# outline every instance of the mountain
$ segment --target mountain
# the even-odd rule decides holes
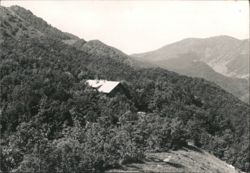
[[[171,70],[176,72],[182,74],[194,77],[201,77],[205,79],[215,83],[227,91],[231,93],[235,96],[239,98],[243,101],[249,103],[249,82],[246,77],[249,73],[249,66],[246,64],[249,64],[249,40],[238,40],[234,38],[226,36],[220,36],[204,39],[198,39],[192,38],[183,40],[163,47],[155,51],[139,54],[132,55],[136,60],[144,62],[148,62],[153,63],[163,68]],[[223,66],[224,71],[220,68],[218,68]]]
[[[12,6],[8,8],[6,8],[0,7],[0,18],[2,23],[1,32],[1,36],[2,34],[6,35],[9,35],[18,39],[19,38],[24,36],[33,37],[46,36],[62,40],[77,39],[79,38],[71,34],[63,32],[53,27],[41,18],[34,16],[32,12],[23,8],[19,6]]]
[[[203,78],[209,81],[213,82],[230,93],[247,103],[249,103],[249,85],[248,80],[244,79],[228,77],[214,71],[210,66],[203,62],[199,60],[198,59],[196,55],[192,54],[184,54],[177,58],[166,60],[160,61],[159,63],[161,67],[181,74],[190,76],[195,77]]]
[[[9,35],[17,39],[21,39],[24,37],[28,37],[32,38],[44,36],[49,37],[60,40],[64,43],[72,46],[76,48],[87,52],[96,56],[101,56],[105,57],[107,56],[119,59],[125,63],[131,66],[138,67],[151,67],[150,63],[144,63],[138,62],[119,50],[113,47],[107,45],[98,40],[92,40],[87,42],[83,39],[81,39],[76,36],[75,35],[63,32],[52,26],[42,19],[38,17],[34,16],[32,12],[21,7],[17,6],[12,6],[9,8],[1,8],[0,12],[1,16],[2,24],[1,31],[1,35]]]
[[[17,26],[19,17],[23,15],[15,12],[25,10],[20,13],[30,13],[22,8],[15,6],[16,9],[0,7],[1,23],[9,23],[0,26],[1,35],[0,68],[0,120],[1,140],[0,154],[1,172],[77,172],[102,171],[112,168],[116,168],[127,163],[136,163],[145,160],[147,152],[164,152],[184,149],[190,140],[198,147],[210,152],[222,160],[244,171],[250,171],[249,148],[249,105],[241,101],[215,84],[200,78],[193,78],[182,75],[160,68],[135,68],[117,57],[121,52],[115,48],[105,49],[106,45],[98,41],[85,42],[81,39],[73,38],[66,33],[51,29],[36,29],[35,24],[27,24],[26,20],[30,19],[39,20],[36,16],[32,15],[20,22],[30,29],[22,30]],[[130,98],[121,93],[111,97],[99,92],[87,85],[84,81],[88,79],[93,79],[97,76],[102,79],[120,81],[129,93]],[[11,20],[14,16],[15,20]],[[30,32],[33,28],[34,32]]]
[[[152,62],[156,63],[160,61],[174,58],[178,58],[182,54],[191,53],[196,54],[199,60],[206,63],[210,66],[217,72],[230,77],[245,78],[249,77],[249,39],[244,40],[240,40],[229,36],[217,36],[203,39],[195,38],[190,38],[182,40],[178,42],[167,45],[157,50],[145,53],[137,54],[132,55],[139,58],[138,59],[148,62]]]
[[[0,18],[1,22],[0,39],[1,42],[1,38],[5,38],[6,36],[10,36],[18,40],[25,38],[31,38],[48,37],[62,41],[67,44],[75,46],[80,46],[86,43],[85,39],[81,39],[74,35],[69,33],[63,32],[52,26],[45,21],[43,19],[36,16],[30,11],[23,8],[19,6],[12,6],[8,8],[0,7]]]
[[[95,56],[102,57],[102,58],[109,57],[120,61],[131,66],[136,67],[145,68],[152,67],[154,66],[149,63],[143,63],[133,59],[132,58],[121,51],[113,47],[107,45],[98,40],[90,40],[92,41],[88,41],[86,44],[78,45],[74,44],[73,46],[80,50],[81,50]]]

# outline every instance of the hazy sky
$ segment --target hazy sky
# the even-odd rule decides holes
[[[98,39],[107,44],[115,47],[129,54],[153,50],[169,43],[174,42],[189,37],[207,37],[219,35],[229,35],[241,39],[249,38],[249,5],[247,0],[233,1],[206,1],[202,0],[198,1],[155,1],[151,0],[145,1],[140,0],[134,1],[130,0],[116,1],[99,1],[95,0],[91,1],[53,0],[40,1],[36,0],[31,1],[23,0],[18,1],[8,0],[2,0],[2,6],[8,6],[17,4],[30,10],[36,15],[43,18],[50,24],[58,28],[63,31],[72,33],[86,40]]]

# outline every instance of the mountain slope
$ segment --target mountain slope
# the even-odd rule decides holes
[[[137,173],[142,172],[150,172],[154,173],[161,172],[193,172],[202,173],[200,172],[213,173],[217,172],[224,173],[242,173],[231,165],[227,164],[227,163],[222,161],[211,154],[203,150],[194,147],[194,149],[184,148],[180,150],[160,153],[147,153],[146,159],[141,163],[135,163],[124,165],[119,169],[114,169],[106,171],[107,173],[124,172],[124,173],[129,172],[133,172]],[[168,158],[169,161],[163,161]]]
[[[136,60],[144,62],[150,62],[155,64],[163,68],[167,69],[186,75],[194,77],[201,77],[205,79],[215,83],[227,91],[231,93],[245,102],[249,103],[249,81],[245,78],[249,73],[249,47],[249,40],[238,40],[231,37],[225,36],[219,36],[206,39],[194,39],[192,38],[183,40],[179,42],[174,43],[161,48],[155,51],[150,52],[141,54],[132,55]],[[233,73],[238,77],[242,77],[242,79],[228,76],[235,76]],[[217,69],[222,66],[224,68]]]
[[[246,65],[249,64],[249,39],[245,40],[239,40],[232,37],[226,36],[216,36],[218,37],[213,37],[202,39],[197,38],[193,38],[185,39],[175,43],[167,45],[157,50],[146,53],[132,55],[143,61],[156,63],[160,61],[174,58],[178,58],[180,54],[192,53],[196,54],[200,61],[204,62],[213,68],[217,72],[230,77],[245,78],[249,76],[249,66]]]
[[[33,127],[42,128],[49,127],[48,140],[57,139],[57,133],[61,134],[65,120],[71,122],[73,117],[80,119],[83,124],[82,134],[86,125],[85,118],[92,123],[104,122],[105,132],[108,127],[118,132],[116,122],[128,111],[140,110],[148,113],[144,120],[138,119],[134,125],[125,123],[122,128],[130,129],[136,134],[131,134],[138,143],[138,147],[146,146],[156,150],[163,150],[183,143],[182,139],[192,139],[203,148],[212,152],[218,157],[244,170],[250,169],[246,166],[248,153],[248,121],[243,121],[249,118],[249,106],[243,103],[215,85],[201,79],[194,79],[161,69],[146,69],[136,70],[125,64],[110,58],[101,58],[90,55],[59,42],[48,38],[33,39],[27,39],[17,42],[11,39],[6,39],[1,53],[1,79],[0,83],[2,87],[1,104],[2,113],[1,118],[2,135],[6,136],[18,134],[16,128],[22,128],[23,123],[34,123]],[[97,74],[102,74],[102,79],[119,80],[126,80],[132,96],[131,101],[124,103],[117,100],[110,106],[103,103],[93,102],[93,95],[86,100],[89,90],[76,90],[81,78],[79,73],[84,72],[83,78],[91,79]],[[146,128],[150,136],[148,140],[144,134]],[[138,135],[142,137],[143,141],[137,140]],[[96,101],[103,100],[101,94]],[[76,111],[72,116],[69,110]],[[106,100],[107,104],[114,99]],[[114,103],[121,104],[119,108]],[[114,124],[109,124],[109,118]],[[83,92],[81,97],[77,94]],[[42,105],[48,102],[45,107]],[[60,101],[62,105],[57,105]]]
[[[38,17],[34,16],[32,12],[23,8],[19,6],[12,6],[8,8],[0,7],[1,18],[2,24],[2,29],[1,34],[8,34],[18,39],[19,38],[23,36],[35,37],[44,36],[52,37],[53,38],[62,40],[73,39],[79,39],[79,38],[71,34],[63,32],[52,26],[42,19]]]
[[[18,6],[11,6],[9,9],[11,12],[15,14],[21,19],[28,25],[33,27],[37,30],[46,35],[50,37],[52,37],[60,39],[66,39],[77,38],[77,37],[73,35],[68,33],[62,32],[56,28],[50,25],[42,19],[35,16],[34,16],[32,12]]]
[[[230,93],[247,103],[249,103],[249,84],[247,80],[245,79],[227,77],[216,72],[209,66],[205,63],[195,58],[195,55],[186,54],[185,57],[182,57],[166,60],[159,62],[159,63],[161,67],[184,75],[203,78],[207,80],[215,83]]]
[[[111,56],[101,57],[97,55],[98,49],[93,53],[89,53],[72,46],[73,42],[64,43],[63,39],[44,34],[32,37],[28,31],[21,31],[26,36],[18,40],[15,34],[2,34],[2,41],[0,55],[0,111],[1,144],[0,151],[1,172],[77,172],[101,171],[118,166],[127,162],[137,162],[143,160],[147,151],[164,152],[179,149],[184,146],[191,140],[198,146],[212,153],[221,159],[245,171],[250,171],[249,156],[249,105],[242,102],[215,84],[199,78],[192,78],[168,71],[161,68],[136,69],[125,63]],[[120,93],[111,98],[83,84],[85,79],[94,79],[98,75],[101,79],[121,81],[130,93],[131,99]],[[16,28],[13,21],[9,27],[1,27],[9,32]],[[138,115],[139,111],[146,112],[143,116]]]
[[[38,17],[34,16],[32,12],[21,7],[17,6],[13,6],[6,8],[0,7],[0,11],[2,24],[0,37],[4,38],[1,35],[9,35],[17,39],[21,39],[24,37],[28,37],[32,38],[44,36],[60,40],[64,43],[72,46],[76,48],[97,56],[117,58],[122,62],[126,63],[131,66],[138,67],[153,67],[148,63],[142,63],[135,60],[129,57],[129,56],[117,49],[107,45],[97,40],[94,40],[86,42],[85,40],[71,34],[63,32],[52,26],[42,19]]]
[[[75,45],[74,46],[80,50],[81,50],[95,56],[102,57],[102,58],[109,57],[113,59],[115,59],[119,61],[134,67],[152,67],[154,66],[149,63],[144,63],[138,62],[138,61],[133,59],[121,51],[113,47],[107,45],[98,40],[93,40],[89,41],[85,44],[79,46]]]

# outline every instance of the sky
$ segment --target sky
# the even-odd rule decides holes
[[[151,51],[176,41],[186,38],[194,37],[203,38],[220,35],[227,35],[235,37],[239,39],[244,39],[249,38],[249,5],[247,0],[231,1],[207,1],[203,0],[195,1],[186,1],[182,0],[176,1],[165,0],[157,1],[149,0],[145,1],[141,0],[111,0],[94,0],[90,1],[86,0],[21,0],[17,1],[11,0],[2,0],[1,4],[4,6],[19,5],[31,11],[36,15],[42,18],[52,25],[65,32],[71,33],[88,41],[97,39],[109,45],[117,48],[128,54]]]

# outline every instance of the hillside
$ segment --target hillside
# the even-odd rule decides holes
[[[78,172],[101,171],[118,167],[125,164],[139,162],[146,158],[147,152],[167,152],[185,147],[190,139],[197,146],[211,152],[217,157],[244,171],[250,171],[249,156],[249,106],[211,82],[198,78],[193,78],[185,76],[159,68],[136,69],[118,59],[109,56],[103,57],[93,53],[89,53],[74,46],[72,41],[66,44],[64,39],[44,34],[34,36],[27,31],[16,32],[20,34],[2,34],[3,30],[8,33],[16,28],[15,21],[9,25],[1,26],[2,42],[0,56],[0,84],[1,88],[0,97],[0,121],[1,135],[0,160],[2,172]],[[102,79],[120,81],[130,93],[130,99],[122,94],[118,94],[113,97],[109,97],[84,84],[84,79],[93,79],[97,76]],[[1,7],[1,14],[9,13],[9,8]],[[142,117],[138,112],[146,112]],[[10,17],[18,15],[10,13]]]
[[[227,36],[217,36],[219,37],[214,37],[203,39],[194,38],[186,39],[180,41],[163,47],[157,50],[151,52],[139,54],[132,55],[133,59],[143,62],[149,62],[157,65],[163,68],[177,72],[183,74],[194,77],[201,77],[205,79],[215,83],[227,91],[231,93],[245,102],[249,103],[249,83],[248,79],[249,71],[249,40],[238,40],[234,38]]]
[[[249,103],[249,85],[248,80],[244,79],[227,77],[221,74],[216,72],[209,66],[205,63],[195,58],[197,56],[190,54],[186,54],[177,58],[166,60],[164,60],[160,62],[159,63],[161,67],[169,70],[177,72],[177,73],[193,77],[196,77],[203,78],[209,81],[213,82],[230,93],[237,97],[241,100],[247,103]]]
[[[132,67],[136,67],[145,68],[152,67],[154,66],[149,63],[143,63],[133,59],[121,51],[113,47],[107,45],[98,40],[93,40],[89,41],[85,44],[83,44],[79,46],[75,44],[73,44],[74,48],[75,46],[76,48],[94,56],[103,57],[101,58],[109,57],[118,60],[123,63],[127,64]]]
[[[52,26],[42,19],[38,17],[34,16],[32,12],[21,7],[17,6],[13,6],[9,8],[0,7],[1,21],[2,21],[1,32],[0,38],[4,38],[4,36],[11,36],[17,39],[22,39],[23,37],[38,38],[44,36],[60,40],[64,43],[86,52],[95,56],[110,57],[118,59],[122,62],[134,67],[138,67],[142,68],[146,67],[150,67],[154,66],[149,63],[142,63],[135,60],[129,57],[129,56],[113,47],[107,45],[98,40],[92,40],[87,42],[83,39],[78,38],[78,37],[68,33],[63,32]]]
[[[57,39],[64,40],[75,39],[79,39],[79,38],[71,34],[63,32],[52,26],[42,19],[38,17],[34,16],[32,12],[23,8],[19,6],[12,6],[8,8],[5,8],[1,6],[0,9],[1,29],[1,35],[11,36],[17,39],[19,39],[23,37],[23,36],[30,37],[35,37],[46,36],[51,37]]]
[[[203,150],[196,148],[189,147],[174,151],[165,152],[157,153],[147,153],[146,157],[144,161],[140,163],[135,163],[124,165],[119,169],[114,169],[106,171],[107,173],[116,172],[123,172],[121,173],[132,172],[136,173],[143,172],[149,172],[153,173],[162,172],[195,172],[199,173],[203,172],[208,173],[241,173],[241,171],[226,163],[217,158],[211,154]],[[170,161],[163,161],[167,159]]]

